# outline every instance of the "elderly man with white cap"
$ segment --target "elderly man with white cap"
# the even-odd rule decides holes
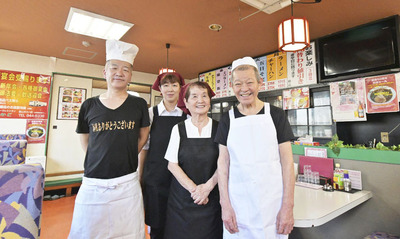
[[[99,96],[89,98],[83,103],[79,114],[78,123],[76,131],[80,136],[82,148],[86,153],[84,165],[84,177],[76,199],[69,239],[119,238],[145,239],[144,213],[141,189],[136,170],[138,166],[138,154],[147,140],[149,132],[149,116],[145,99],[127,94],[127,87],[132,75],[132,65],[139,48],[136,45],[109,39],[106,43],[106,62],[103,74],[107,82],[107,91]]]
[[[258,92],[262,83],[262,79],[259,73],[257,65],[251,57],[245,57],[232,62],[232,87],[239,104],[221,117],[215,142],[219,143],[220,152],[218,160],[218,182],[224,227],[224,239],[234,238],[249,239],[257,239],[288,238],[288,234],[292,231],[294,222],[293,214],[294,194],[294,176],[293,159],[290,141],[294,138],[286,116],[283,110],[261,101],[258,97]]]

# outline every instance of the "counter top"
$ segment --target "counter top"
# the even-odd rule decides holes
[[[294,213],[294,218],[295,220],[294,227],[310,227],[319,226],[337,217],[371,198],[373,194],[369,191],[360,191],[353,193],[349,193],[337,191],[330,192],[324,191],[321,189],[317,190],[298,186],[295,186]]]

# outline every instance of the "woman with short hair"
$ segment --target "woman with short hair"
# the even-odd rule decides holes
[[[184,102],[192,117],[174,126],[166,154],[165,159],[169,161],[168,168],[174,176],[171,185],[167,213],[167,218],[165,230],[165,239],[217,239],[222,238],[222,224],[218,188],[216,187],[217,181],[217,160],[219,151],[218,146],[214,141],[218,123],[207,116],[210,105],[211,98],[214,94],[206,82],[195,82],[188,85],[186,90]]]

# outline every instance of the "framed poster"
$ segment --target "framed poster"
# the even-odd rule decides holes
[[[57,115],[57,119],[78,119],[79,112],[82,104],[86,99],[86,89],[78,88],[64,87],[60,87],[59,90],[58,106]]]

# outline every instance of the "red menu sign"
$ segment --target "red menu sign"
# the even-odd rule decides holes
[[[0,118],[12,118],[35,119],[48,119],[48,110],[50,94],[51,81],[51,77],[52,76],[20,72],[0,70]]]
[[[386,75],[374,77],[365,78],[365,83],[367,103],[367,112],[370,113],[393,112],[399,111],[399,106],[397,94],[396,82],[395,75],[391,74],[392,75]]]

